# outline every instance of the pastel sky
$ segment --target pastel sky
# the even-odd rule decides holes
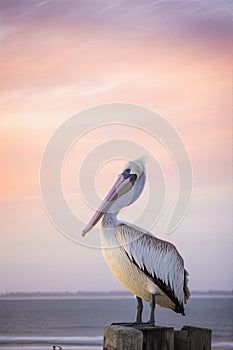
[[[232,83],[231,42],[232,38],[231,1],[225,0],[202,1],[154,0],[117,1],[99,0],[0,0],[0,162],[1,166],[0,197],[0,218],[1,222],[0,239],[0,291],[124,290],[107,269],[100,250],[89,249],[74,243],[62,235],[49,220],[41,201],[39,178],[41,157],[50,137],[61,124],[73,115],[83,110],[103,103],[124,102],[144,106],[156,111],[167,119],[182,137],[192,161],[194,181],[193,195],[188,214],[173,235],[160,237],[172,241],[183,255],[189,272],[191,289],[232,289],[232,254],[231,189],[231,114],[232,104],[231,89]],[[67,159],[64,177],[64,186],[74,205],[87,221],[91,213],[77,195],[77,170],[81,161],[90,150],[108,140],[115,139],[115,130],[110,128],[106,134],[104,130],[83,141],[71,160]],[[97,177],[99,197],[103,197],[116,177],[119,163],[115,162]],[[119,128],[116,135],[137,142],[140,137],[135,130],[130,131]],[[158,145],[151,150],[154,156],[161,151],[161,165],[169,172],[169,162]],[[132,220],[132,212],[126,220]],[[103,181],[106,173],[109,179]]]

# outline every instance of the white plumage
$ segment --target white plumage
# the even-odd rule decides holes
[[[184,305],[188,299],[190,294],[187,284],[187,276],[188,274],[184,268],[184,261],[175,247],[172,243],[157,238],[150,233],[142,229],[118,220],[117,215],[121,208],[129,205],[137,199],[142,192],[145,182],[145,170],[143,162],[140,160],[133,162],[129,162],[105,199],[82,233],[84,235],[103,217],[101,231],[101,239],[104,257],[110,269],[116,278],[131,292],[137,296],[137,314],[136,321],[141,323],[142,307],[141,299],[151,302],[151,313],[150,322],[154,324],[154,309],[155,303],[163,307],[169,308],[184,315]]]

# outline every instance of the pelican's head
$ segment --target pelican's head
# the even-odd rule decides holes
[[[117,214],[121,208],[129,205],[135,201],[140,195],[144,187],[145,181],[145,172],[144,161],[141,157],[140,159],[133,161],[127,163],[122,170],[115,183],[87,225],[81,233],[82,237],[93,228],[98,222],[105,213],[112,213]]]

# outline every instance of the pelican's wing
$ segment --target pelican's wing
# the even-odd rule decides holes
[[[159,239],[149,233],[146,233],[137,228],[122,223],[117,226],[116,233],[116,237],[121,247],[125,252],[130,260],[152,280],[175,304],[175,311],[184,314],[184,303],[189,296],[188,293],[189,293],[187,285],[187,273],[184,269],[184,263],[182,258],[173,244]]]

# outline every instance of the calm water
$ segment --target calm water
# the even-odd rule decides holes
[[[63,350],[74,349],[101,349],[102,340],[104,327],[114,322],[123,322],[134,321],[135,307],[135,301],[133,297],[132,299],[92,299],[60,300],[0,300],[0,349],[28,349],[32,350],[41,349],[52,349],[53,344],[61,345]],[[213,329],[213,347],[233,349],[233,333],[232,329],[233,317],[233,303],[231,298],[193,298],[189,302],[186,308],[186,317],[181,316],[169,310],[158,308],[156,314],[157,324],[171,326],[179,330],[184,325],[190,325],[209,328]],[[145,309],[145,321],[149,316],[148,305]]]

